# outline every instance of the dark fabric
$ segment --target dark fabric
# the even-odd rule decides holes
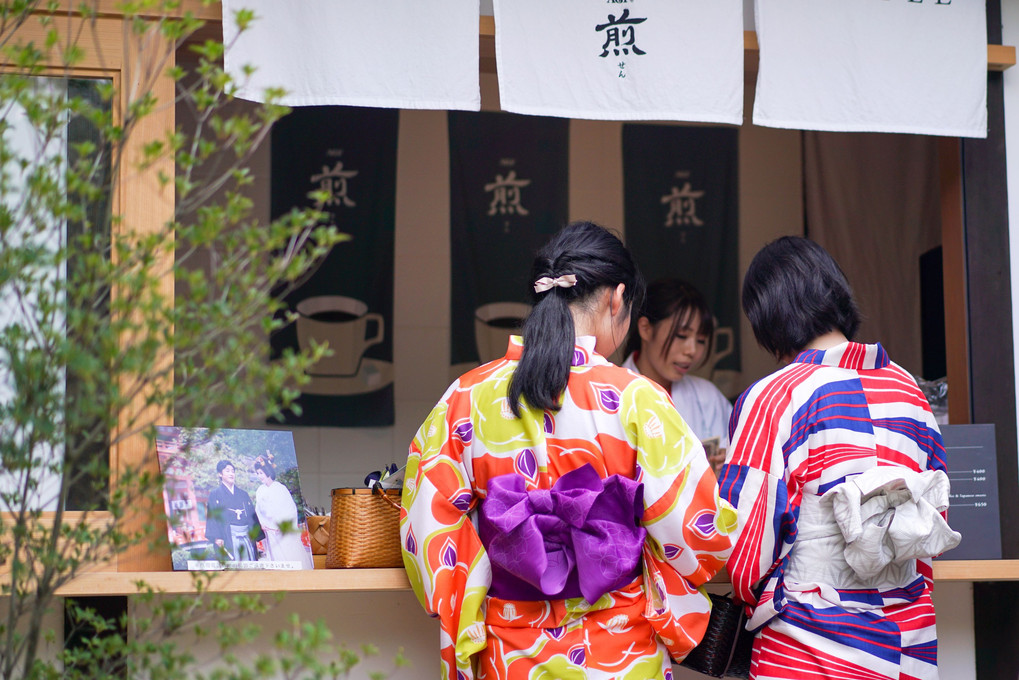
[[[718,362],[716,369],[740,371],[738,272],[739,189],[738,176],[738,132],[732,128],[693,127],[635,124],[625,124],[623,128],[624,216],[627,244],[648,281],[667,277],[684,279],[700,290],[718,321],[715,328],[731,328],[733,333],[733,351]]]
[[[356,327],[338,331],[330,342],[336,358],[319,363],[298,401],[302,414],[287,413],[288,424],[327,426],[382,426],[394,424],[393,351],[394,230],[395,226],[396,161],[399,111],[395,110],[329,106],[297,108],[273,127],[271,157],[271,213],[274,219],[297,207],[313,207],[307,193],[327,187],[332,193],[332,200],[320,208],[332,214],[338,229],[352,238],[335,246],[318,269],[301,286],[283,298],[293,310],[301,311],[300,303],[314,297],[320,304],[305,303],[318,320],[342,325],[341,317]],[[285,349],[299,347],[299,320],[271,335],[271,358],[278,359]],[[321,325],[310,332],[322,340]]]
[[[502,302],[522,304],[529,303],[529,272],[536,250],[568,221],[568,120],[494,112],[452,112],[448,114],[450,161],[451,261],[451,364],[477,363],[494,357],[481,357],[475,335],[475,313],[483,305]],[[506,349],[503,343],[496,356],[502,356]]]
[[[848,280],[863,316],[856,340],[871,343],[879,339],[896,361],[914,375],[922,374],[920,256],[941,241],[940,198],[938,183],[938,143],[936,138],[920,135],[811,132],[803,132],[805,218],[807,222],[807,236],[824,247],[835,258]],[[943,374],[923,376],[934,381]]]
[[[254,506],[248,493],[236,486],[232,492],[221,484],[209,494],[207,507],[206,538],[210,541],[222,540],[224,549],[229,553],[230,559],[238,559],[231,527],[242,527],[249,536],[255,540],[259,540],[264,536],[257,518]],[[249,559],[257,561],[257,552],[250,555]],[[249,546],[249,552],[253,552]]]

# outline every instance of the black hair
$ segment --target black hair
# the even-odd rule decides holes
[[[275,480],[276,476],[275,468],[273,465],[261,462],[256,462],[254,466],[253,465],[255,471],[262,470],[270,479]]]
[[[745,275],[742,291],[742,306],[760,346],[778,359],[795,356],[817,337],[837,329],[851,341],[859,328],[860,314],[847,279],[838,264],[824,248],[807,238],[786,236],[770,243],[760,250],[750,264]]]
[[[226,459],[221,459],[217,464],[216,469],[218,475],[228,466],[235,467],[233,463]]]
[[[543,277],[553,278],[571,274],[576,276],[576,285],[567,288],[556,286],[542,293],[532,293],[533,307],[522,327],[523,352],[519,363],[511,378],[508,390],[509,404],[515,416],[520,417],[520,400],[524,399],[529,407],[554,411],[560,408],[560,400],[568,381],[575,342],[575,328],[569,305],[590,304],[596,295],[608,287],[613,289],[620,283],[624,284],[623,301],[633,316],[642,305],[645,285],[642,277],[630,253],[616,235],[594,223],[583,221],[568,224],[538,251],[532,267],[532,283]]]
[[[653,326],[669,318],[673,319],[669,337],[662,350],[663,356],[667,354],[678,332],[688,326],[694,313],[700,316],[700,326],[699,333],[708,337],[707,354],[710,354],[714,338],[715,320],[703,295],[690,283],[677,278],[657,279],[648,285],[644,304],[637,316],[646,318]],[[641,339],[638,326],[633,324],[626,346],[625,355],[629,355],[641,349]]]

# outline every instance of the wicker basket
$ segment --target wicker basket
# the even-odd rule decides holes
[[[338,488],[331,491],[331,515],[326,560],[326,568],[390,568],[403,566],[399,535],[400,490],[388,490],[374,493],[368,488]]]
[[[308,530],[310,535],[312,552],[315,555],[323,555],[327,554],[327,550],[329,531],[329,516],[321,515],[308,515],[307,520]]]

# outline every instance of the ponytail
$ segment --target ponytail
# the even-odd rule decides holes
[[[629,252],[617,237],[602,227],[590,222],[575,222],[566,226],[539,251],[533,264],[531,282],[541,282],[532,294],[533,308],[523,325],[523,353],[509,384],[508,397],[511,410],[519,418],[522,400],[531,408],[556,411],[561,407],[561,398],[568,382],[576,338],[571,305],[590,303],[595,295],[606,287],[613,288],[622,282],[625,286],[623,300],[632,315],[643,304],[644,282]]]

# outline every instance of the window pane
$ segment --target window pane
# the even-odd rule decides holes
[[[99,87],[103,81],[33,78],[23,96],[5,101],[2,132],[3,174],[0,186],[0,236],[4,250],[0,257],[0,441],[4,463],[0,475],[1,511],[27,506],[47,510],[58,507],[61,463],[66,457],[74,469],[80,469],[87,457],[107,456],[108,432],[97,426],[91,436],[74,440],[67,435],[81,431],[80,421],[73,416],[80,387],[77,376],[67,373],[59,359],[52,361],[58,343],[67,333],[67,284],[76,277],[76,258],[65,256],[65,248],[87,230],[101,235],[96,244],[109,242],[108,194],[89,203],[79,219],[65,220],[55,199],[66,189],[64,172],[77,158],[78,143],[89,140],[99,145],[97,128],[83,117],[58,114],[56,127],[46,125],[53,115],[35,115],[36,106],[59,111],[69,96],[100,104]],[[72,487],[75,507],[103,505],[106,482],[91,474]],[[96,166],[101,186],[109,187],[109,154],[100,154]],[[101,299],[98,307],[100,315],[106,313]]]

